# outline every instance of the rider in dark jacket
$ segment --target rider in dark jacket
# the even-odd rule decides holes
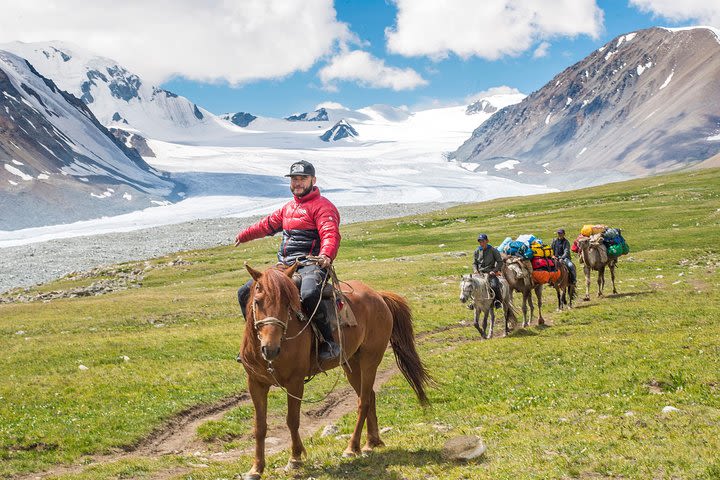
[[[480,234],[477,240],[480,245],[476,250],[474,254],[473,273],[483,273],[488,274],[489,283],[494,293],[495,299],[494,304],[495,308],[499,308],[503,305],[501,301],[502,296],[500,283],[497,277],[499,274],[502,264],[502,258],[498,250],[488,243],[488,236],[485,234]]]
[[[552,245],[553,254],[556,258],[565,263],[568,268],[569,274],[569,280],[572,284],[576,283],[576,270],[571,258],[571,249],[570,242],[565,237],[565,230],[561,228],[557,230],[557,238],[553,240]]]
[[[325,339],[320,348],[320,360],[336,358],[339,354],[339,346],[334,342],[331,328],[321,301],[321,292],[327,273],[327,269],[337,255],[341,238],[339,230],[340,217],[337,208],[326,198],[321,195],[319,189],[315,186],[316,180],[314,166],[307,161],[300,161],[293,164],[288,175],[291,180],[290,188],[294,198],[278,210],[241,232],[237,235],[235,245],[281,232],[283,236],[277,255],[279,262],[291,266],[298,258],[310,255],[319,257],[318,263],[300,266],[297,271],[302,277],[300,292],[301,302],[305,311],[309,315],[315,312],[312,318]],[[253,281],[251,280],[238,290],[238,299],[243,314],[246,318],[246,306]]]

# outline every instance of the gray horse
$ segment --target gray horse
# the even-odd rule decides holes
[[[488,274],[477,273],[472,275],[463,275],[460,287],[460,301],[464,303],[472,299],[472,306],[474,310],[474,326],[485,339],[492,338],[495,318],[495,314],[493,306],[495,298],[494,293],[490,286],[488,278]],[[510,322],[516,322],[516,318],[513,310],[511,290],[507,282],[503,277],[499,277],[502,295],[501,302],[505,320],[505,335],[508,335],[510,331]],[[479,319],[481,311],[484,315],[482,329],[479,324]],[[490,316],[490,322],[488,326],[488,316]]]

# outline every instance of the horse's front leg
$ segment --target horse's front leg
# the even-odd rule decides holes
[[[480,309],[481,311],[479,304],[475,303],[474,314],[474,326],[482,336],[483,332],[480,327],[479,323],[480,313]]]
[[[590,272],[588,267],[585,263],[583,271],[584,269],[584,271],[586,287],[586,294],[583,300],[585,301],[589,301],[590,299],[589,293],[591,280],[590,279]]]
[[[557,288],[556,286],[556,291],[558,303],[558,311],[562,311],[563,309],[563,304],[561,292],[560,288]]]
[[[613,294],[617,294],[618,293],[616,289],[615,282],[615,274],[614,269],[615,271],[615,267],[614,265],[609,267],[610,271],[612,284],[613,290]]]
[[[604,283],[604,267],[602,267],[598,272],[598,281],[597,279],[598,287],[598,297],[602,297],[603,295]]]
[[[527,328],[529,324],[528,313],[528,294],[525,292],[522,293],[523,297],[523,303],[522,307],[523,315],[523,328]],[[532,316],[532,312],[531,310],[531,314]]]
[[[545,321],[542,315],[542,291],[543,285],[539,285],[534,288],[537,299],[539,316],[538,322],[538,325],[545,325]]]
[[[301,378],[287,386],[287,398],[288,410],[286,420],[287,425],[290,432],[292,445],[291,450],[291,455],[287,467],[289,469],[296,469],[303,465],[303,456],[307,454],[304,447],[299,433],[301,400],[298,400],[303,397],[304,387],[304,380]]]
[[[484,329],[486,333],[485,339],[492,339],[493,335],[493,330],[495,317],[494,306],[491,306],[488,312],[485,313],[484,325]],[[487,324],[488,314],[490,318],[489,325]]]
[[[259,480],[265,468],[265,439],[267,431],[267,397],[269,389],[269,385],[263,384],[248,378],[248,386],[254,406],[255,414],[255,425],[254,429],[255,443],[255,455],[252,468],[243,476],[243,480]]]

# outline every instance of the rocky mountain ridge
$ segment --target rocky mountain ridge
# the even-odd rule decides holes
[[[450,156],[469,168],[532,183],[543,179],[551,185],[567,188],[667,171],[700,163],[720,152],[720,41],[717,33],[709,28],[675,29],[652,28],[619,36],[584,59],[560,73],[543,87],[520,102],[500,110],[473,132],[472,136]]]
[[[122,213],[151,206],[151,201],[163,202],[172,197],[175,184],[150,167],[135,150],[118,141],[109,131],[102,126],[83,102],[57,87],[55,83],[39,74],[27,61],[11,53],[0,50],[0,175],[0,199],[3,206],[0,216],[0,230],[30,227],[55,223],[60,218],[64,221],[81,219],[111,213]]]

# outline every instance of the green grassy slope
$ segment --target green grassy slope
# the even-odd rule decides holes
[[[426,332],[419,349],[440,385],[429,393],[434,407],[421,411],[401,376],[392,380],[378,396],[380,425],[393,427],[384,437],[388,447],[369,457],[349,461],[338,458],[346,440],[314,437],[306,442],[310,458],[301,478],[720,478],[720,446],[720,273],[720,170],[714,169],[624,182],[578,191],[492,201],[409,218],[346,226],[337,270],[340,278],[359,278],[379,289],[394,290],[406,296],[413,306],[417,332]],[[233,361],[242,333],[234,291],[246,280],[243,260],[259,268],[271,264],[278,239],[266,239],[235,249],[230,246],[181,254],[187,265],[165,265],[171,258],[153,260],[141,287],[99,297],[0,306],[0,477],[30,472],[133,445],[174,414],[193,405],[215,401],[245,389],[244,371]],[[459,274],[468,273],[477,233],[484,231],[496,245],[507,235],[533,233],[548,241],[557,226],[576,233],[583,223],[604,223],[622,228],[632,250],[618,265],[618,295],[598,300],[593,277],[590,302],[580,302],[572,312],[555,313],[555,292],[546,288],[544,309],[553,326],[520,331],[505,339],[481,341],[471,325],[434,333],[439,328],[471,321],[472,314],[459,303]],[[249,467],[250,458],[195,468],[189,458],[135,459],[98,467],[68,478],[149,478],[170,467],[188,469],[187,478],[230,478]],[[200,434],[216,450],[248,444],[249,409],[242,406],[222,420],[201,427]],[[458,434],[480,434],[489,446],[485,460],[466,466],[443,461],[439,451],[445,439]],[[271,478],[292,478],[278,469],[288,459],[285,453],[270,457]],[[319,379],[310,384],[307,396],[320,396],[335,378]],[[89,284],[92,279],[61,282],[37,288],[41,291]],[[341,433],[350,433],[355,420],[352,413],[341,420]],[[271,402],[275,413],[283,410],[282,398],[275,393]],[[681,410],[667,415],[660,411],[669,404]],[[583,275],[579,271],[579,288],[584,294]]]

